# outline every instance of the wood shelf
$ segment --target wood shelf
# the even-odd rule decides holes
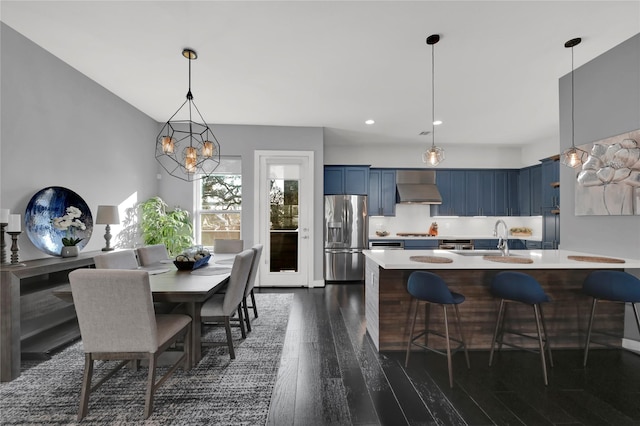
[[[558,209],[554,209],[549,212],[552,214],[556,214],[556,215],[560,214],[560,210]]]
[[[550,185],[552,188],[556,188],[560,187],[560,182],[551,182]]]

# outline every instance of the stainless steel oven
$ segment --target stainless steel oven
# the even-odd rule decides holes
[[[400,240],[395,240],[391,241],[369,241],[369,249],[386,249],[384,250],[393,249],[404,249],[404,241]]]
[[[439,240],[439,249],[446,250],[474,250],[473,240],[454,239],[456,240]]]

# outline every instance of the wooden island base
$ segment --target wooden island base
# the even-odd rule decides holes
[[[367,259],[366,287],[365,285],[367,331],[379,351],[405,351],[407,345],[410,323],[410,296],[406,289],[407,280],[413,270],[403,269],[384,269],[371,259]],[[550,303],[543,304],[543,310],[551,342],[551,349],[575,349],[584,347],[592,300],[581,292],[583,280],[593,270],[589,269],[528,269],[524,272],[536,278],[551,299]],[[490,350],[500,299],[494,299],[489,290],[492,279],[501,270],[442,269],[432,271],[442,277],[452,291],[463,294],[467,299],[459,307],[464,337],[469,349]],[[621,335],[624,327],[624,304],[603,302],[598,304],[593,328]],[[506,327],[535,335],[536,331],[533,307],[519,303],[509,303],[507,309],[507,320]],[[432,306],[430,310],[431,328],[444,330],[442,310],[441,306]],[[527,347],[536,348],[538,342],[516,336],[505,336],[505,340]],[[621,346],[621,338],[598,336],[598,340]],[[444,347],[444,340],[432,335],[428,344]],[[416,327],[424,323],[425,310],[420,310]],[[452,322],[450,332],[455,333]],[[451,309],[449,319],[453,318]]]

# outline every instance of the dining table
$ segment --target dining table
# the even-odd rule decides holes
[[[196,366],[202,358],[201,345],[202,329],[200,311],[203,303],[214,294],[224,288],[229,278],[235,254],[212,254],[211,262],[195,270],[178,270],[172,260],[168,260],[138,268],[149,272],[150,286],[154,302],[164,302],[179,303],[183,305],[186,313],[192,318],[191,327],[192,336],[191,343],[191,365]],[[63,300],[73,302],[70,284],[54,290],[53,294]]]

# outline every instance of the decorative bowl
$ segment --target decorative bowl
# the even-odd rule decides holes
[[[384,237],[389,235],[389,232],[387,231],[377,231],[375,232],[377,236]]]
[[[195,261],[180,261],[174,260],[174,264],[178,270],[194,270],[206,265],[209,261],[212,255],[208,255],[204,257]]]

